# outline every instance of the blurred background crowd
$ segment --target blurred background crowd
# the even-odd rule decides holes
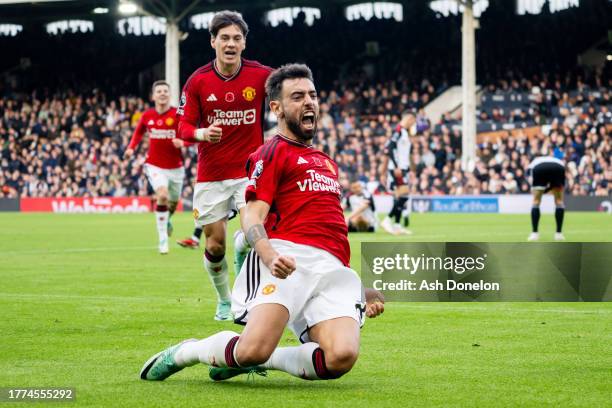
[[[610,61],[601,69],[577,67],[577,55],[609,29],[609,18],[598,11],[601,1],[553,15],[521,16],[492,7],[482,15],[478,37],[477,68],[480,104],[478,110],[478,159],[472,169],[461,169],[461,110],[449,111],[433,123],[424,108],[450,86],[460,84],[461,15],[442,18],[428,9],[415,10],[410,24],[390,20],[350,21],[328,13],[308,26],[299,16],[291,27],[283,23],[271,29],[257,17],[244,14],[251,27],[245,57],[275,66],[292,61],[304,61],[312,67],[319,87],[321,114],[314,143],[338,162],[344,183],[360,179],[371,192],[384,192],[379,171],[385,143],[397,126],[401,112],[411,109],[417,118],[412,134],[412,169],[409,177],[412,194],[509,194],[529,192],[525,171],[533,157],[550,154],[567,162],[568,172],[567,192],[576,195],[610,195],[612,178],[610,131],[612,116]],[[163,59],[163,37],[119,37],[114,30],[99,30],[95,33],[67,34],[57,37],[24,32],[25,40],[16,42],[0,38],[0,45],[12,59],[27,54],[31,65],[26,71],[0,76],[0,197],[36,196],[108,196],[147,195],[148,187],[142,169],[147,138],[140,147],[140,155],[130,162],[122,157],[139,117],[150,105],[147,92],[156,75],[148,68]],[[212,58],[212,51],[200,45],[208,43],[207,31],[192,32],[182,46],[181,79]],[[185,149],[186,182],[183,197],[190,200],[196,169],[196,149]],[[0,63],[0,72],[11,63],[9,58]],[[304,50],[316,50],[306,59]],[[67,37],[74,46],[64,47]]]

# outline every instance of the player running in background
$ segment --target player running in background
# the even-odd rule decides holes
[[[253,371],[261,373],[267,369],[280,370],[300,378],[312,380],[337,378],[348,372],[356,362],[359,353],[360,331],[364,312],[372,318],[384,310],[381,302],[364,302],[361,283],[358,274],[348,267],[350,252],[346,226],[340,202],[341,187],[338,181],[338,168],[331,158],[311,146],[319,112],[317,96],[310,69],[304,65],[290,64],[277,69],[269,78],[266,86],[272,112],[277,116],[279,133],[250,156],[248,166],[250,181],[246,195],[247,205],[243,222],[250,243],[253,247],[234,286],[233,307],[236,312],[236,322],[247,324],[241,335],[231,331],[224,331],[202,340],[188,340],[158,353],[146,362],[140,374],[144,380],[162,380],[186,367],[201,363],[211,366],[210,377],[214,380],[222,380]],[[291,347],[277,347],[286,325],[304,344]]]
[[[385,146],[385,154],[380,168],[381,180],[381,184],[386,185],[387,189],[393,193],[393,206],[387,217],[386,216],[380,226],[386,231],[394,235],[403,234],[411,234],[411,231],[407,229],[409,222],[409,218],[408,214],[409,210],[405,212],[404,221],[404,228],[400,224],[400,219],[405,210],[409,192],[408,179],[410,168],[410,156],[412,144],[410,138],[410,130],[416,121],[415,115],[411,111],[406,111],[402,114],[400,122]]]
[[[228,266],[225,259],[227,222],[228,214],[235,208],[240,211],[245,205],[244,195],[248,179],[245,172],[245,166],[249,155],[263,144],[263,121],[265,98],[265,82],[272,69],[256,62],[240,58],[247,42],[248,26],[237,12],[224,11],[215,14],[210,24],[211,46],[215,49],[216,59],[195,71],[184,86],[179,108],[177,112],[180,117],[179,134],[183,140],[198,142],[198,166],[197,183],[194,188],[193,207],[197,225],[202,226],[206,240],[204,256],[204,265],[217,292],[218,301],[215,320],[232,320]],[[235,237],[235,265],[241,265],[249,248],[240,230]]]
[[[549,156],[535,158],[528,166],[527,173],[530,179],[533,197],[533,204],[531,212],[532,231],[528,238],[528,241],[535,241],[539,240],[539,234],[538,230],[540,217],[540,206],[543,194],[552,190],[556,207],[555,211],[556,231],[553,238],[557,241],[561,241],[565,239],[562,231],[564,216],[564,207],[563,194],[565,183],[565,166],[562,160]]]
[[[356,181],[350,184],[350,193],[343,199],[343,209],[351,211],[346,220],[349,232],[375,232],[377,222],[375,212],[374,200],[371,193],[364,189],[363,185],[360,181]]]
[[[196,225],[193,232],[191,236],[177,241],[177,244],[185,248],[195,249],[199,248],[200,241],[203,230],[201,226],[198,225],[197,220],[195,223]]]
[[[169,250],[168,237],[173,230],[169,219],[176,209],[182,188],[185,174],[181,149],[186,143],[182,140],[177,138],[178,120],[176,116],[176,108],[170,107],[170,85],[165,81],[156,81],[152,86],[152,99],[155,103],[155,107],[145,111],[141,117],[130,142],[124,154],[124,158],[130,159],[146,132],[149,137],[149,147],[144,168],[148,180],[155,192],[156,200],[155,214],[159,240],[159,254],[167,254]]]

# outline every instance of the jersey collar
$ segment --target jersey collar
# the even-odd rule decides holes
[[[219,71],[216,64],[217,60],[213,60],[213,69],[216,75],[223,81],[227,82],[232,80],[238,76],[242,69],[243,64],[242,63],[242,59],[240,59],[240,61],[238,69],[230,76],[226,76]]]
[[[308,148],[312,148],[312,145],[305,144],[295,140],[289,138],[285,136],[279,132],[278,134],[277,132],[277,136],[281,138],[288,143],[299,146]]]

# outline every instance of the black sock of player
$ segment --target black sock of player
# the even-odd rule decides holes
[[[538,228],[540,216],[540,211],[539,207],[533,207],[531,211],[532,231],[534,232],[538,232]]]
[[[401,211],[397,211],[395,212],[394,221],[397,225],[398,224],[400,223],[401,215]]]
[[[401,214],[402,210],[401,209],[400,200],[396,198],[397,199],[394,199],[393,207],[390,213],[389,212],[389,217],[393,219],[395,223],[399,223],[400,222]]]
[[[167,205],[163,205],[157,204],[155,210],[157,212],[164,212],[168,211],[168,207]]]
[[[194,229],[193,235],[199,239],[201,239],[202,232],[203,232],[202,228],[197,227],[197,228]]]
[[[562,232],[562,231],[564,216],[564,207],[557,207],[555,211],[556,229],[557,234]]]
[[[404,227],[409,227],[409,216],[407,215],[405,216],[404,217]]]
[[[388,215],[389,218],[394,219],[396,215],[396,199],[394,199],[394,202],[391,210]]]

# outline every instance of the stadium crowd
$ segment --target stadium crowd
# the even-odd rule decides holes
[[[565,85],[577,84],[573,91],[558,89],[558,96],[552,92],[559,82],[538,81],[539,90],[535,95],[528,110],[543,117],[541,131],[529,138],[520,128],[499,138],[484,138],[478,146],[478,159],[472,171],[463,171],[460,164],[461,132],[447,114],[433,127],[422,109],[436,94],[435,87],[426,79],[416,86],[403,79],[370,85],[366,83],[339,86],[333,90],[320,92],[321,117],[314,143],[338,162],[345,184],[357,179],[364,182],[370,191],[383,192],[378,166],[384,153],[384,145],[398,123],[401,112],[408,109],[414,111],[417,121],[412,133],[412,169],[410,173],[410,185],[413,194],[508,194],[529,192],[525,170],[534,156],[552,154],[566,161],[570,176],[567,191],[577,195],[609,195],[612,177],[610,135],[606,127],[612,120],[610,109],[610,82],[602,85],[598,76],[588,86],[579,79]],[[24,99],[0,98],[0,196],[109,196],[146,195],[148,187],[142,169],[144,153],[132,161],[126,161],[122,157],[138,119],[148,104],[143,98],[125,96],[113,100],[98,90],[86,95],[69,92],[60,96],[42,97],[34,93]],[[197,153],[193,147],[185,151],[186,182],[183,197],[191,199]],[[533,83],[524,79],[518,82],[501,82],[499,88],[489,87],[489,93],[509,92],[503,83],[518,84],[533,92]],[[146,140],[139,151],[146,152]],[[500,117],[499,122],[508,121],[508,117]],[[552,95],[543,99],[538,96]]]
[[[460,116],[450,112],[433,124],[424,113],[424,106],[447,87],[460,81],[461,15],[444,17],[429,9],[425,1],[405,4],[404,16],[410,16],[410,23],[374,19],[349,21],[342,16],[342,7],[328,9],[309,27],[300,18],[292,25],[266,26],[258,11],[244,15],[251,27],[247,56],[273,66],[304,59],[304,50],[316,50],[308,59],[320,88],[321,117],[315,144],[337,160],[346,183],[359,178],[372,191],[381,191],[379,167],[386,140],[390,137],[404,109],[415,111],[417,122],[413,133],[411,187],[414,194],[440,194],[513,193],[529,191],[524,169],[534,156],[551,153],[567,161],[570,177],[567,191],[582,195],[610,195],[611,168],[609,134],[612,80],[609,62],[606,71],[588,74],[575,69],[576,57],[608,31],[607,2],[598,0],[558,13],[519,16],[504,1],[482,14],[478,40],[478,79],[484,86],[478,118],[479,131],[502,131],[504,137],[480,139],[477,161],[472,171],[462,171],[459,160],[461,145]],[[16,38],[0,38],[6,57],[0,61],[0,71],[10,72],[11,80],[0,79],[0,196],[118,196],[147,193],[148,188],[142,169],[144,154],[129,162],[121,158],[136,123],[149,102],[142,98],[122,95],[139,93],[134,84],[149,84],[159,77],[152,68],[163,57],[163,36],[119,36],[111,21],[100,21],[94,33],[53,36],[27,29]],[[207,30],[192,30],[181,46],[183,74],[209,59],[211,51],[201,46],[210,40]],[[196,159],[194,147],[185,151],[186,185],[182,196],[191,198]],[[28,69],[19,74],[23,56],[28,56]],[[542,126],[534,136],[525,128]],[[55,94],[47,84],[53,84],[63,92]],[[262,41],[273,31],[275,41]]]
[[[566,161],[569,172],[567,190],[576,195],[609,195],[612,170],[610,164],[610,135],[607,126],[612,125],[612,115],[610,111],[610,84],[603,88],[599,77],[596,93],[579,81],[580,86],[571,98],[567,92],[562,92],[559,98],[536,98],[529,111],[542,117],[541,130],[531,137],[520,128],[513,132],[507,131],[500,137],[485,137],[478,146],[478,159],[472,172],[461,170],[461,132],[457,120],[449,121],[445,115],[437,126],[432,126],[422,108],[431,97],[432,88],[427,81],[423,82],[420,92],[402,93],[394,83],[365,89],[357,88],[345,90],[341,98],[336,91],[321,94],[321,122],[315,143],[335,158],[349,179],[358,178],[368,185],[370,191],[380,191],[378,167],[385,142],[393,131],[402,109],[410,109],[416,113],[416,125],[413,132],[412,160],[413,168],[410,174],[410,185],[413,194],[508,194],[530,192],[525,170],[535,156],[551,154]],[[499,128],[510,120],[506,117],[498,117]],[[558,116],[550,115],[554,110]]]

